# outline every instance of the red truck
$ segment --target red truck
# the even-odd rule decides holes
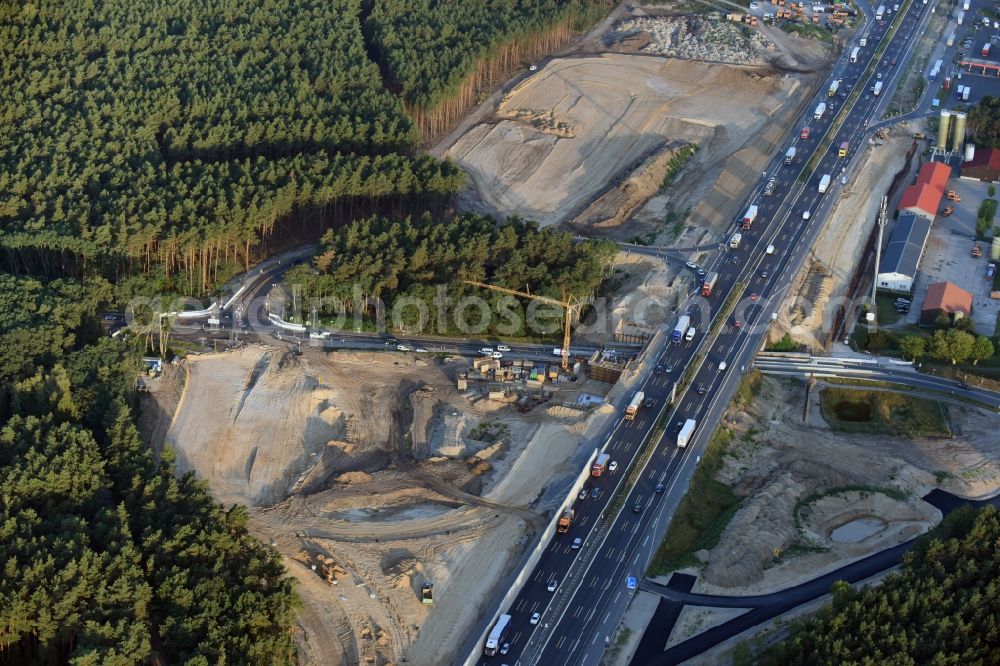
[[[803,140],[807,140],[809,137],[810,132],[810,128],[808,127],[803,127],[800,133],[800,139]]]
[[[715,285],[718,279],[718,272],[714,272],[707,275],[705,281],[702,286],[702,296],[706,297],[710,296]]]

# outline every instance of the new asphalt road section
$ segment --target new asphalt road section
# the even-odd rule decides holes
[[[867,45],[857,63],[850,63],[846,54],[833,73],[850,104],[836,132],[824,143],[844,101],[838,96],[829,97],[826,85],[817,95],[790,142],[776,155],[748,202],[758,205],[758,218],[744,231],[740,248],[722,253],[704,272],[719,272],[719,279],[710,298],[693,294],[683,305],[698,333],[693,341],[654,344],[647,353],[659,363],[663,372],[649,371],[639,385],[655,406],[640,412],[634,421],[618,420],[612,424],[604,449],[619,463],[618,471],[591,479],[584,498],[576,502],[576,519],[568,533],[553,537],[527,583],[508,610],[513,619],[506,638],[510,651],[499,660],[507,664],[597,664],[631,595],[627,577],[640,577],[694,468],[737,383],[738,375],[752,360],[773,312],[806,255],[833,198],[818,191],[823,174],[832,175],[826,194],[837,192],[850,163],[861,147],[880,98],[868,91],[881,79],[888,95],[897,70],[892,61],[903,61],[912,44],[912,34],[922,29],[930,5],[909,5],[881,59],[874,63],[874,51],[893,26],[894,15],[869,27]],[[609,515],[608,502],[626,477],[641,446],[659,422],[666,427],[617,515]],[[693,361],[699,366],[689,389],[681,392],[675,406],[664,404],[681,373]],[[738,285],[740,297],[735,310],[713,335],[704,335]],[[700,425],[692,442],[684,449],[676,447],[677,425],[694,418]],[[827,146],[812,174],[805,169],[821,145]],[[791,165],[784,164],[785,150],[794,144],[797,154]],[[814,111],[819,102],[826,102],[828,109],[817,118]],[[764,196],[765,185],[774,177],[773,194]],[[808,139],[800,139],[800,127],[810,127]],[[548,592],[548,581],[557,581],[556,592]],[[840,145],[847,142],[847,156],[840,155]],[[854,96],[849,93],[857,86],[865,86]]]

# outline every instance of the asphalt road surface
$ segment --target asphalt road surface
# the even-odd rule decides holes
[[[821,227],[821,222],[867,137],[868,127],[892,89],[899,65],[905,63],[925,22],[930,5],[911,5],[879,62],[874,62],[874,53],[892,25],[895,13],[881,24],[872,20],[858,63],[848,63],[849,48],[834,69],[831,80],[819,91],[790,140],[774,158],[747,203],[758,205],[758,216],[743,234],[739,249],[720,253],[713,265],[699,268],[720,274],[713,292],[707,299],[695,293],[682,306],[698,332],[693,341],[659,345],[648,352],[665,370],[646,374],[639,387],[656,405],[641,411],[634,421],[616,420],[610,428],[605,449],[619,464],[618,471],[589,480],[586,498],[575,502],[576,520],[567,534],[557,534],[548,545],[527,583],[506,612],[512,614],[507,655],[487,658],[478,644],[479,663],[574,665],[597,664],[633,593],[626,585],[627,577],[641,577],[707,441],[737,385],[738,376],[751,362],[773,313]],[[663,415],[665,429],[616,516],[608,514],[608,501],[628,475],[642,443]],[[672,407],[665,404],[675,382],[692,361],[699,367],[689,389],[681,393]],[[736,292],[741,297],[716,336],[704,336],[730,294]],[[687,418],[701,424],[686,449],[676,447],[676,429]],[[806,178],[806,166],[827,138],[831,138],[813,173]],[[848,100],[826,94],[829,84],[837,79]],[[830,135],[831,125],[845,103],[851,103],[838,129]],[[825,195],[817,190],[822,174],[831,174],[831,183]],[[797,155],[790,166],[783,163],[789,146],[795,146]],[[868,91],[880,79],[885,88],[879,97]],[[818,120],[813,111],[821,101],[829,106]],[[765,184],[774,176],[774,194],[764,196]],[[555,593],[546,591],[550,579],[559,582]],[[810,127],[808,139],[800,139],[801,127]],[[839,155],[840,144],[847,143],[847,156]],[[576,537],[584,542],[578,550],[571,547]],[[541,614],[538,624],[529,623],[533,613]],[[658,483],[666,487],[662,494],[654,491]],[[856,87],[863,88],[855,98],[849,95]],[[875,66],[871,74],[863,77],[870,64]]]

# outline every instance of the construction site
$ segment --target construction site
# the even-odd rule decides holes
[[[454,664],[464,641],[558,501],[557,491],[581,470],[584,434],[607,423],[617,380],[642,373],[642,363],[590,358],[590,374],[562,372],[551,364],[530,365],[386,352],[326,352],[280,345],[252,345],[230,352],[190,357],[148,393],[145,432],[155,452],[168,444],[175,452],[178,469],[203,477],[220,503],[248,505],[254,534],[281,551],[303,602],[298,639],[302,664]],[[836,54],[831,46],[762,25],[683,19],[623,4],[610,21],[477,110],[432,152],[449,155],[470,177],[459,206],[500,216],[518,215],[587,235],[697,249],[717,244]],[[791,517],[797,499],[828,484],[902,483],[913,493],[929,487],[942,469],[957,492],[992,484],[996,466],[970,444],[945,455],[907,440],[847,438],[824,429],[818,408],[803,423],[800,388],[769,379],[750,413],[730,416],[739,438],[758,428],[723,473],[746,499],[715,550],[703,554],[702,590],[772,590],[820,568],[924,528],[936,518],[911,503],[847,496],[814,504],[806,528],[826,539],[833,528],[873,512],[891,526],[863,543],[826,544],[827,551],[775,564],[772,543],[787,549],[801,536]],[[904,165],[913,130],[896,130],[871,152],[833,216],[827,232],[796,285],[806,305],[783,310],[776,335],[791,331],[801,342],[823,347],[825,304],[846,290],[874,219],[870,191],[887,186]],[[670,304],[691,289],[691,278],[661,259],[622,253],[615,268],[612,309],[617,328],[646,335],[672,317]],[[972,413],[963,416],[966,440],[988,423]],[[678,623],[678,633],[712,621],[691,616]],[[766,523],[776,538],[756,539]]]

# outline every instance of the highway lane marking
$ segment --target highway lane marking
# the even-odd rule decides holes
[[[561,648],[566,639],[566,635],[562,634],[556,644],[557,649]]]

